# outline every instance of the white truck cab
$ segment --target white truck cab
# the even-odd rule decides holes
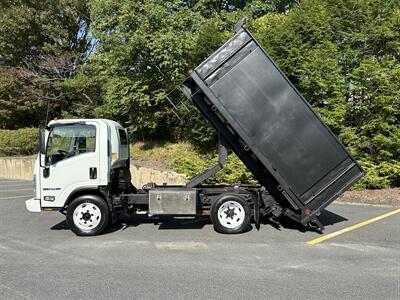
[[[131,214],[147,212],[150,217],[162,215],[171,216],[182,216],[211,215],[216,230],[225,233],[238,233],[247,230],[250,226],[253,204],[252,195],[259,195],[260,186],[247,186],[243,187],[226,185],[213,185],[201,186],[201,183],[222,168],[227,158],[227,150],[220,144],[220,160],[217,165],[192,179],[184,186],[172,186],[149,183],[137,190],[132,184],[129,168],[129,140],[127,131],[117,122],[104,119],[71,119],[51,121],[41,132],[39,139],[39,152],[35,163],[33,179],[35,190],[35,197],[26,201],[26,207],[30,212],[51,211],[58,211],[66,215],[67,224],[74,233],[81,236],[97,235],[104,231],[108,224],[116,219],[117,212],[125,212]]]
[[[51,121],[41,134],[40,143],[40,149],[35,163],[33,179],[35,193],[35,197],[26,201],[26,206],[29,211],[36,212],[43,210],[59,210],[64,208],[74,195],[98,189],[109,184],[112,171],[125,166],[129,163],[129,144],[127,132],[120,124],[111,120],[101,119],[69,119]]]

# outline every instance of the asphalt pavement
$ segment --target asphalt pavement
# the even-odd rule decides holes
[[[144,217],[124,217],[103,235],[94,237],[77,237],[67,228],[64,215],[55,212],[29,213],[25,208],[24,201],[32,196],[32,187],[29,181],[0,180],[0,299],[197,299],[201,298],[238,299],[400,299],[400,212],[385,218],[313,245],[306,243],[321,236],[316,232],[310,231],[285,220],[280,227],[275,224],[263,224],[258,232],[255,228],[241,235],[224,235],[216,233],[208,219],[157,220]],[[321,218],[326,228],[324,234],[331,233],[395,210],[393,207],[355,205],[334,203],[325,210]]]

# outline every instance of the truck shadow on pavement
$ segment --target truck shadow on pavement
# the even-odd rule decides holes
[[[125,229],[124,228],[123,224],[118,221],[117,222],[117,223],[111,225],[107,227],[107,228],[103,234],[107,234],[119,231],[123,229]],[[66,221],[64,220],[54,225],[49,229],[53,230],[70,230],[70,229]]]
[[[202,229],[204,226],[212,224],[210,218],[206,216],[196,217],[194,218],[150,217],[143,215],[130,216],[123,214],[121,214],[115,224],[110,225],[103,234],[108,234],[126,229],[130,227],[137,227],[143,224],[152,224],[158,226],[158,230],[169,230]],[[296,230],[300,232],[307,232],[312,231],[317,232],[317,230],[313,228],[304,226],[287,218],[282,217],[275,221],[265,218],[260,221],[261,225],[270,225],[279,230],[283,228],[287,229]],[[319,219],[324,226],[331,226],[344,221],[349,220],[337,214],[327,210],[323,210]],[[70,230],[65,220],[51,226],[51,230]]]
[[[143,224],[152,224],[158,226],[158,230],[195,229],[202,229],[206,225],[212,223],[208,217],[184,218],[158,217],[151,217],[138,215],[134,216],[121,215],[115,223],[107,227],[107,228],[103,234],[107,234],[112,233],[118,231],[124,230],[130,227],[136,227]],[[64,220],[52,226],[50,230],[70,230],[69,226],[65,220]]]
[[[303,233],[308,232],[315,232],[322,233],[314,228],[309,226],[305,226],[290,219],[286,217],[280,217],[276,222],[268,219],[263,220],[262,224],[267,225],[267,224],[271,225],[278,230],[281,230],[281,228],[296,230]],[[324,227],[332,226],[336,224],[341,222],[348,221],[348,219],[342,216],[328,210],[323,210],[318,218]]]
[[[187,218],[183,217],[167,217],[161,216],[157,217],[139,216],[133,216],[121,215],[118,219],[117,223],[121,223],[126,227],[136,227],[142,224],[152,224],[158,226],[158,230],[185,229],[202,229],[206,225],[212,223],[208,217],[191,217]]]

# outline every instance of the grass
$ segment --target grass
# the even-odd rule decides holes
[[[131,157],[132,161],[140,165],[163,169],[176,169],[174,167],[180,159],[186,159],[191,161],[195,164],[202,164],[203,161],[211,158],[211,155],[200,154],[190,143],[186,142],[173,143],[167,142],[139,142],[131,145]]]
[[[173,170],[178,173],[185,174],[187,178],[192,178],[217,163],[218,159],[217,151],[213,151],[209,153],[203,153],[197,150],[194,146],[187,142],[173,143],[156,143],[136,143],[131,146],[131,154],[132,162],[138,165],[160,169],[168,169]],[[240,182],[245,183],[255,183],[251,174],[235,154],[230,154],[228,161],[224,168],[215,175],[207,180],[207,183],[227,183],[231,184]]]

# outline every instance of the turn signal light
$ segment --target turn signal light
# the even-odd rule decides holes
[[[51,201],[51,202],[55,201],[55,196],[44,196],[44,200],[47,201]]]

